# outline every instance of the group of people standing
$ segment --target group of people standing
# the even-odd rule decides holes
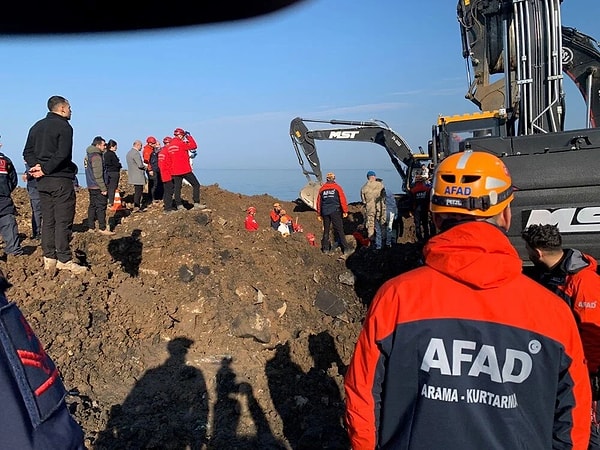
[[[65,269],[77,273],[85,272],[87,268],[73,262],[70,246],[76,201],[75,190],[77,167],[72,158],[73,130],[69,122],[71,118],[71,105],[63,96],[51,96],[47,102],[48,112],[46,117],[36,122],[29,131],[23,153],[26,169],[22,179],[27,182],[32,208],[32,238],[41,238],[45,269],[53,271]],[[185,180],[192,186],[193,208],[205,210],[207,205],[200,203],[200,184],[192,170],[191,159],[196,156],[197,144],[191,134],[181,128],[175,128],[173,137],[164,137],[162,147],[152,135],[146,139],[146,148],[136,139],[126,156],[128,183],[133,186],[133,213],[144,212],[148,204],[162,202],[165,213],[186,209],[182,199],[182,185]],[[114,235],[107,222],[107,208],[113,207],[123,167],[117,153],[118,145],[115,140],[96,136],[86,150],[86,154],[83,162],[89,199],[87,223],[89,230],[104,235]],[[17,174],[11,160],[0,152],[0,231],[6,244],[5,253],[17,255],[22,253],[17,232],[14,207],[10,194],[17,184]],[[143,197],[144,185],[149,185],[147,202]]]

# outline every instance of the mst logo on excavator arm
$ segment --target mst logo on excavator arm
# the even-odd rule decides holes
[[[345,131],[338,130],[334,131],[331,131],[329,135],[329,139],[354,139],[359,133],[359,131],[353,131],[347,130]]]
[[[522,212],[524,216],[529,215],[524,222],[526,227],[533,224],[548,224],[557,225],[561,233],[596,233],[600,232],[600,206],[588,206],[584,207],[575,207],[552,209],[534,209]]]

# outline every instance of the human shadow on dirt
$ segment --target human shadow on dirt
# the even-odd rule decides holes
[[[265,370],[272,400],[282,420],[284,434],[291,448],[296,450],[325,449],[345,450],[350,448],[348,437],[342,425],[344,406],[341,393],[335,381],[329,374],[336,365],[338,374],[342,375],[345,369],[331,336],[328,332],[323,332],[309,336],[309,349],[315,364],[306,374],[291,358],[289,343],[277,344],[275,355],[266,363]]]
[[[169,358],[159,367],[146,371],[121,405],[114,405],[111,409],[106,428],[99,435],[94,445],[94,450],[158,449],[181,450],[200,450],[206,443],[206,437],[208,414],[208,398],[205,380],[201,371],[194,367],[186,365],[186,355],[193,341],[185,337],[178,337],[168,343]]]
[[[142,261],[142,254],[143,244],[141,240],[141,230],[135,228],[130,236],[111,240],[108,245],[108,251],[114,261],[116,261],[120,263],[123,270],[134,278],[139,274],[139,267]]]
[[[355,278],[354,289],[356,294],[367,307],[370,303],[380,286],[388,280],[400,274],[423,265],[422,250],[422,244],[414,243],[393,244],[390,248],[375,249],[370,247],[363,247],[356,250],[346,261],[346,266],[353,274]]]
[[[251,384],[244,382],[236,383],[236,375],[231,366],[233,361],[229,358],[222,358],[221,366],[216,376],[217,390],[217,398],[214,408],[212,432],[209,448],[214,449],[248,449],[264,450],[286,449],[285,444],[275,438],[266,417],[254,395]],[[236,434],[243,410],[242,403],[245,404],[252,418],[256,432],[256,437],[240,436]]]

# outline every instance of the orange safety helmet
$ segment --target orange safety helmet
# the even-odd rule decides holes
[[[149,144],[156,144],[157,142],[156,138],[152,136],[148,136],[150,137],[147,137],[146,142]]]
[[[504,210],[514,198],[511,176],[502,160],[493,154],[481,151],[468,151],[452,154],[442,161],[435,172],[431,196],[431,212],[436,213],[455,213],[483,217],[490,217],[498,214]]]
[[[257,210],[256,209],[254,206],[251,206],[247,208],[247,213],[256,213]]]

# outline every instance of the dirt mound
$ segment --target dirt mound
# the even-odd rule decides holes
[[[60,272],[54,276],[44,273],[40,243],[25,237],[31,235],[29,201],[26,190],[18,187],[13,196],[19,211],[18,222],[27,254],[0,263],[14,287],[7,293],[21,308],[59,368],[71,395],[67,400],[74,415],[84,428],[88,449],[190,449],[348,448],[348,442],[342,426],[343,400],[343,374],[351,356],[366,308],[377,288],[388,278],[419,265],[420,248],[413,242],[409,225],[400,245],[380,251],[359,249],[345,261],[323,253],[306,240],[309,232],[320,238],[322,232],[314,211],[264,195],[250,197],[203,185],[200,196],[211,210],[202,212],[191,209],[166,215],[158,205],[136,214],[122,211],[110,214],[116,235],[108,237],[86,231],[88,191],[79,189],[72,247],[80,261],[90,267],[84,276]],[[284,237],[270,228],[268,213],[276,200],[303,226],[303,232]],[[256,233],[244,230],[245,208],[255,205],[260,228]],[[352,205],[345,225],[348,236],[362,220],[360,205]],[[122,184],[121,197],[131,203],[132,191]],[[184,198],[191,199],[190,187],[184,187]]]

